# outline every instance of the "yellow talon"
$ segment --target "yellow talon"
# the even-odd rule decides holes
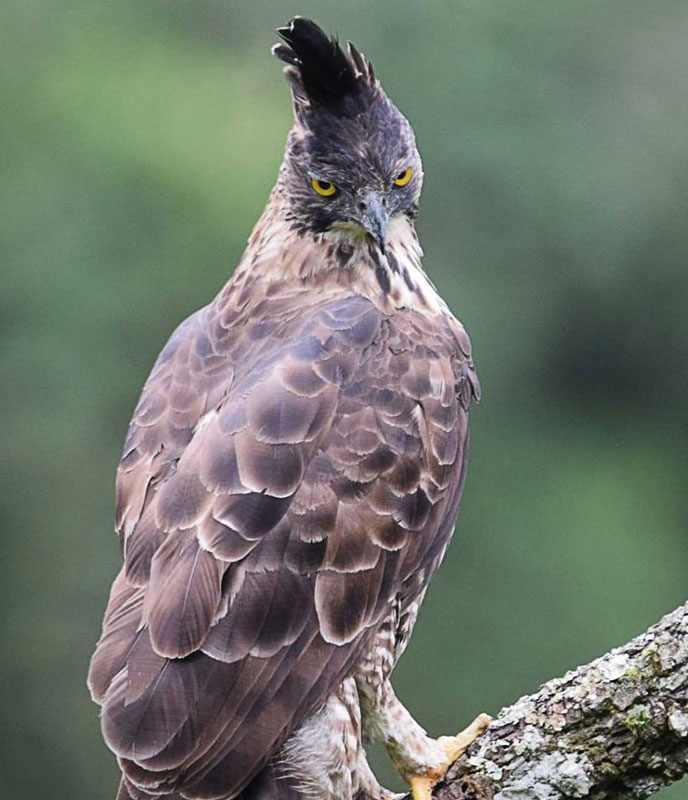
[[[432,788],[435,782],[433,779],[427,776],[418,775],[408,779],[409,784],[411,789],[411,793],[413,800],[431,800],[432,796]]]
[[[476,739],[486,731],[492,721],[490,716],[484,713],[477,716],[468,727],[456,735],[439,737],[437,741],[446,754],[446,760],[437,768],[425,774],[407,776],[407,780],[410,786],[413,800],[432,800],[432,789],[444,776],[450,767],[468,748]]]

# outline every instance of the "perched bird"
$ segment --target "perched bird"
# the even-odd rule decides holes
[[[424,174],[411,127],[384,92],[369,61],[350,43],[345,50],[310,20],[297,17],[281,30],[273,53],[284,63],[295,115],[277,182],[233,276],[211,303],[190,316],[174,331],[148,378],[130,424],[117,477],[116,527],[122,539],[124,564],[114,583],[88,678],[91,693],[102,708],[102,732],[122,771],[118,800],[213,798],[252,800],[381,800],[393,794],[379,785],[366,761],[365,743],[380,738],[418,800],[428,800],[432,786],[490,720],[483,714],[459,736],[431,739],[396,697],[389,676],[407,644],[430,579],[441,563],[453,531],[466,471],[469,407],[480,391],[466,334],[421,268],[421,250],[414,226]]]

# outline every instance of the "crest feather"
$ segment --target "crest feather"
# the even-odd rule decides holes
[[[286,26],[276,30],[284,43],[275,44],[272,52],[279,59],[288,65],[286,72],[295,94],[295,99],[307,102],[312,108],[324,107],[333,112],[347,115],[355,113],[370,102],[377,86],[371,64],[350,42],[345,53],[335,36],[330,38],[313,20],[295,16]]]

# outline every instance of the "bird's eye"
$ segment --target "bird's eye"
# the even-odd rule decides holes
[[[401,187],[406,186],[411,180],[413,176],[413,170],[411,167],[407,167],[407,168],[397,175],[394,179],[394,185]]]
[[[324,197],[331,197],[336,194],[337,188],[332,182],[316,179],[315,178],[311,180],[311,186],[316,193]]]

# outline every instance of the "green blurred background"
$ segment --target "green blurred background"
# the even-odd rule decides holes
[[[386,88],[414,124],[427,169],[420,227],[430,274],[472,335],[485,398],[473,416],[473,458],[456,541],[427,600],[412,644],[397,673],[396,686],[415,714],[435,733],[452,733],[481,710],[493,711],[546,680],[621,643],[687,598],[687,584],[688,299],[688,6],[684,0],[550,0],[434,2],[267,2],[127,0],[3,0],[0,20],[2,125],[0,349],[5,427],[0,513],[2,517],[3,728],[0,797],[111,800],[116,776],[83,681],[120,552],[112,531],[114,471],[129,415],[152,362],[176,323],[212,297],[232,270],[275,178],[292,112],[279,66],[269,55],[273,28],[295,13],[314,16],[325,27],[355,41],[372,57]],[[686,797],[686,784],[662,793],[664,800]]]

